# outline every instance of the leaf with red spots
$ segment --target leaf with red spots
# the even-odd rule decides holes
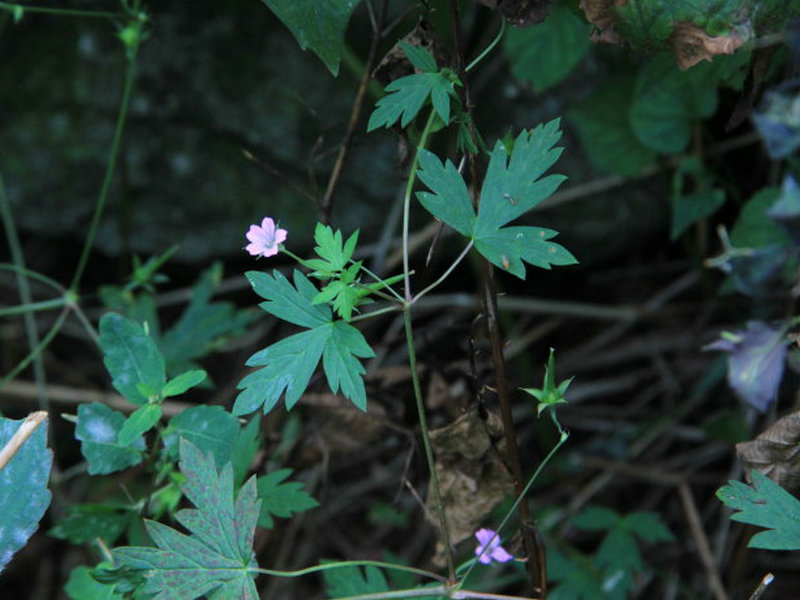
[[[254,532],[260,510],[255,477],[249,479],[234,499],[233,470],[229,462],[218,474],[212,454],[205,455],[188,441],[180,440],[180,470],[187,479],[181,490],[197,508],[178,511],[175,519],[192,534],[187,535],[158,522],[145,521],[147,530],[157,547],[122,547],[113,550],[112,555],[120,577],[130,581],[138,575],[145,594],[154,594],[153,600],[191,600],[204,596],[218,600],[258,600],[254,580],[258,567],[252,548]]]
[[[523,226],[503,227],[549,197],[566,178],[562,175],[541,176],[553,165],[560,155],[562,149],[553,147],[560,137],[559,120],[554,120],[531,131],[524,131],[511,143],[496,142],[481,191],[478,211],[476,216],[467,187],[454,165],[447,160],[443,165],[435,155],[424,150],[420,151],[420,165],[419,178],[431,191],[418,193],[418,200],[429,212],[460,233],[472,239],[477,249],[488,261],[524,280],[526,272],[523,262],[548,270],[553,265],[569,265],[578,261],[561,245],[548,241],[558,233],[551,229]]]

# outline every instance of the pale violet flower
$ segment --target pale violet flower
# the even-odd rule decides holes
[[[280,244],[286,240],[287,232],[285,229],[278,228],[272,218],[266,216],[262,221],[261,226],[253,224],[245,235],[250,242],[244,249],[252,255],[269,257],[278,253]]]
[[[493,530],[482,528],[475,533],[478,543],[475,553],[479,561],[483,564],[490,564],[493,560],[498,562],[505,563],[515,558],[500,545],[501,541],[500,536],[496,534]]]

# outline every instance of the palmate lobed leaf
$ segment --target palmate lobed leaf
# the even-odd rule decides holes
[[[320,291],[299,271],[294,272],[294,287],[278,270],[272,273],[248,272],[247,276],[257,293],[269,301],[259,304],[266,311],[280,318],[310,328],[284,339],[252,355],[247,362],[247,366],[263,366],[259,370],[246,376],[239,384],[241,391],[234,404],[233,413],[238,416],[250,413],[262,406],[265,413],[273,408],[284,393],[287,410],[293,407],[307,387],[320,359],[329,385],[334,394],[340,391],[362,410],[366,410],[366,392],[362,377],[365,370],[358,359],[372,357],[374,353],[360,332],[344,321],[334,321],[328,306],[312,303]]]
[[[731,517],[734,520],[768,529],[753,536],[748,543],[750,547],[774,550],[800,550],[800,501],[766,476],[754,469],[751,473],[752,487],[737,481],[730,481],[729,484],[717,490],[716,496],[728,506],[736,511]]]
[[[289,517],[294,513],[302,512],[319,506],[318,502],[306,492],[302,483],[294,481],[285,481],[292,473],[292,469],[281,469],[258,478],[257,483],[258,496],[262,502],[258,525],[272,530],[274,523],[273,516],[285,518]]]
[[[494,147],[481,192],[479,208],[476,216],[466,185],[454,165],[447,160],[443,165],[436,156],[424,150],[420,151],[420,164],[419,179],[432,190],[418,193],[418,199],[429,212],[462,234],[472,239],[477,250],[493,264],[523,279],[525,275],[524,262],[549,270],[552,265],[565,265],[577,263],[576,259],[561,245],[548,241],[558,233],[550,229],[522,226],[504,227],[549,197],[566,178],[561,175],[540,176],[553,165],[560,155],[562,149],[553,147],[560,137],[559,120],[557,119],[528,132],[524,131],[515,139],[511,154],[500,141]]]
[[[254,577],[258,568],[252,548],[254,532],[260,509],[255,478],[251,477],[242,487],[234,502],[233,470],[229,462],[218,474],[212,454],[205,455],[189,442],[182,440],[180,446],[180,469],[187,479],[182,488],[186,496],[198,508],[180,510],[175,517],[192,535],[187,535],[165,525],[152,521],[145,521],[147,530],[157,547],[124,547],[113,549],[112,554],[118,572],[128,578],[137,573],[145,576],[142,591],[154,595],[152,600],[191,600],[206,595],[217,600],[258,600],[258,594],[254,584]]]

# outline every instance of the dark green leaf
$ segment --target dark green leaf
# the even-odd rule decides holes
[[[344,36],[351,13],[359,1],[357,0],[281,0],[262,0],[290,30],[303,50],[310,48],[323,62],[335,77],[338,73],[339,65],[344,49]]]
[[[617,512],[609,508],[598,506],[588,506],[575,515],[572,520],[573,525],[581,529],[592,531],[599,531],[611,529],[615,527],[620,518]]]
[[[659,152],[676,153],[685,149],[690,141],[692,127],[695,122],[711,116],[715,112],[717,105],[716,81],[709,78],[714,74],[709,63],[698,65],[687,71],[680,71],[670,56],[663,54],[651,60],[640,72],[635,85],[634,98],[631,108],[630,119],[634,132],[643,144]]]
[[[45,419],[19,448],[14,455],[0,472],[0,572],[4,569],[15,553],[23,547],[38,528],[39,522],[51,501],[51,493],[47,488],[52,462],[52,453],[47,447],[47,419]],[[0,449],[4,448],[25,421],[0,417]]]
[[[154,521],[146,521],[147,530],[157,547],[122,547],[113,550],[114,563],[121,570],[145,575],[143,593],[156,594],[153,600],[191,600],[206,595],[217,600],[257,600],[259,596],[254,584],[257,566],[252,548],[254,531],[258,517],[260,504],[256,494],[255,478],[251,478],[241,489],[234,503],[233,471],[229,463],[218,475],[212,455],[205,456],[194,446],[183,439],[180,448],[180,467],[187,480],[182,488],[186,496],[197,508],[178,511],[175,518],[192,534],[188,535]]]
[[[207,377],[207,373],[201,369],[195,369],[184,372],[167,382],[161,392],[163,397],[169,397],[179,395],[201,383]]]
[[[511,28],[505,35],[505,51],[514,77],[531,84],[535,92],[539,93],[563,80],[581,61],[587,53],[591,45],[591,26],[580,20],[566,4],[557,4],[550,9],[547,19],[534,27],[524,28]]]
[[[670,236],[672,240],[676,239],[696,222],[709,216],[716,212],[725,202],[725,192],[720,189],[712,189],[692,194],[672,197],[672,227]]]
[[[195,445],[204,453],[211,452],[214,456],[217,466],[221,468],[226,463],[232,461],[233,447],[240,428],[238,421],[234,416],[219,406],[200,405],[189,408],[172,418],[163,433],[163,440],[169,454],[173,459],[177,459],[179,452],[179,440],[183,438]]]
[[[252,464],[260,445],[260,416],[256,414],[245,426],[241,428],[235,439],[231,453],[231,460],[234,471],[234,479],[236,487],[239,487],[244,480]]]
[[[67,515],[63,518],[49,531],[50,535],[59,539],[69,540],[72,544],[82,544],[100,538],[110,547],[129,525],[136,512],[128,507],[120,508],[105,504],[77,504],[69,507]]]
[[[448,160],[444,164],[431,152],[421,149],[419,153],[419,160],[420,168],[417,175],[422,182],[434,192],[419,192],[417,196],[420,202],[428,211],[453,229],[465,236],[470,237],[473,231],[476,218],[468,190],[462,177],[454,165]]]
[[[280,469],[257,479],[258,496],[261,501],[261,510],[258,522],[259,526],[272,529],[274,525],[273,516],[284,518],[288,518],[294,513],[302,512],[319,506],[318,502],[305,491],[304,484],[297,482],[284,482],[292,473],[292,469]]]
[[[159,394],[166,381],[165,365],[164,360],[155,342],[140,325],[116,313],[108,313],[100,320],[100,340],[104,355],[104,362],[112,378],[112,385],[128,400],[138,405],[146,404],[149,400],[139,392],[140,383]]]
[[[158,423],[161,417],[161,407],[157,404],[148,404],[139,408],[130,415],[121,426],[117,436],[117,443],[121,446],[129,446]]]
[[[143,439],[138,439],[131,445],[125,446],[118,443],[117,436],[125,421],[124,415],[102,404],[96,403],[79,405],[78,412],[78,422],[76,427],[75,436],[81,443],[81,452],[88,462],[88,471],[90,475],[106,474],[121,470],[137,464],[143,459],[142,451],[145,447]]]
[[[431,73],[418,73],[399,78],[391,82],[385,89],[388,94],[376,102],[376,107],[369,120],[367,129],[368,133],[380,127],[392,127],[399,119],[401,128],[406,128],[416,116],[430,96],[435,111],[445,125],[449,124],[450,116],[450,97],[455,95],[454,86],[457,80],[450,71]]]
[[[670,541],[674,540],[674,537],[658,513],[643,511],[637,511],[624,516],[621,521],[621,525],[633,533],[643,541],[648,542]]]
[[[754,468],[751,472],[752,487],[737,481],[730,481],[728,485],[717,490],[717,497],[729,507],[736,511],[731,517],[734,520],[768,529],[753,536],[748,543],[750,547],[774,550],[800,550],[800,501]]]
[[[255,313],[240,310],[231,302],[211,301],[214,293],[221,281],[223,273],[221,263],[216,263],[203,273],[191,291],[189,304],[173,327],[158,341],[167,362],[167,370],[169,374],[179,373],[195,367],[194,362],[207,355],[221,344],[228,337],[242,333],[246,325],[256,317]]]
[[[332,598],[341,598],[379,592],[384,592],[389,590],[386,580],[382,572],[373,566],[366,566],[363,571],[357,566],[348,566],[334,569],[329,569],[322,572],[326,585],[328,595]]]
[[[634,176],[640,174],[646,166],[654,162],[657,154],[654,150],[642,144],[632,129],[629,115],[633,91],[633,81],[630,77],[624,76],[615,78],[595,92],[587,100],[568,111],[568,118],[576,127],[584,149],[592,163],[598,170],[611,174],[623,176]]]
[[[277,269],[272,275],[263,272],[249,271],[246,275],[256,293],[268,301],[258,305],[265,311],[283,320],[308,328],[312,328],[330,321],[331,315],[328,307],[321,305],[311,305],[311,301],[318,292],[312,283],[298,271],[294,271],[294,287]]]

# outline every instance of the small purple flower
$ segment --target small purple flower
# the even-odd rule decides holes
[[[474,533],[479,543],[474,552],[482,564],[490,564],[492,560],[503,563],[507,562],[515,558],[500,545],[501,541],[500,536],[496,534],[493,530],[483,528]]]
[[[280,244],[286,240],[287,232],[285,229],[277,228],[273,219],[269,217],[265,217],[262,221],[261,226],[253,224],[245,235],[251,243],[246,246],[245,250],[254,256],[260,256],[269,257],[278,253]]]
[[[749,321],[746,330],[725,334],[723,338],[703,348],[728,352],[728,383],[740,398],[760,411],[765,412],[776,399],[778,390],[784,371],[788,342],[783,328],[771,326],[766,323],[758,321]]]

